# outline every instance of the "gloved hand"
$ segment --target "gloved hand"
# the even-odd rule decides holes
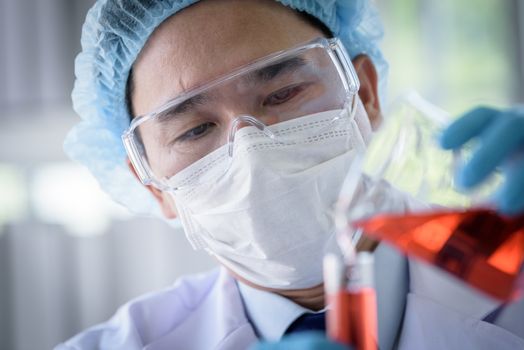
[[[474,187],[481,182],[499,166],[505,176],[504,182],[498,190],[494,198],[497,209],[501,212],[507,214],[516,214],[524,212],[524,106],[502,111],[496,109],[481,107],[471,110],[447,127],[442,134],[440,140],[441,146],[446,149],[455,149],[459,148],[471,139],[478,139],[478,144],[469,161],[459,173],[457,177],[458,185],[466,189]]]
[[[341,344],[330,341],[321,333],[317,332],[304,332],[290,335],[283,338],[278,342],[261,342],[252,347],[251,350],[286,350],[290,349],[313,350],[346,350],[350,349]]]

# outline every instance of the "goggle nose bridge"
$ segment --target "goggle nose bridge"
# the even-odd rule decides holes
[[[243,115],[235,118],[232,123],[229,131],[228,140],[228,154],[231,158],[233,155],[234,141],[236,132],[240,129],[240,125],[243,123],[247,123],[255,127],[268,137],[275,140],[276,135],[262,122],[255,117],[247,115]]]

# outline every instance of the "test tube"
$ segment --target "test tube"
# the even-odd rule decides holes
[[[337,255],[327,255],[324,259],[324,280],[327,302],[329,306],[326,320],[327,336],[332,340],[347,345],[352,346],[357,350],[376,350],[378,346],[378,336],[376,298],[374,287],[373,256],[367,252],[361,252],[357,254],[353,265],[347,266]]]
[[[327,254],[324,259],[324,285],[327,304],[329,308],[326,319],[326,329],[328,338],[337,342],[350,346],[354,343],[351,338],[350,317],[350,296],[346,289],[347,282],[346,273],[346,266],[340,257],[334,254]]]
[[[376,295],[374,287],[374,263],[373,255],[368,252],[359,252],[356,259],[356,263],[350,274],[347,289],[349,296],[349,307],[351,331],[351,337],[353,341],[353,346],[358,350],[376,350],[378,347],[378,329]]]

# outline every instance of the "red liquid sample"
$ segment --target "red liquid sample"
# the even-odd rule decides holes
[[[328,310],[326,322],[328,336],[330,339],[349,346],[353,346],[357,350],[376,350],[378,347],[378,328],[376,298],[375,291],[371,288],[363,288],[353,291],[343,290],[327,296],[331,309]]]
[[[351,336],[353,341],[354,348],[357,350],[378,350],[378,331],[377,308],[376,295],[374,289],[370,288],[363,288],[357,291],[349,291],[350,299]]]
[[[440,211],[428,213],[404,214],[381,214],[369,219],[354,222],[353,226],[363,229],[366,234],[377,239],[388,241],[406,254],[417,257],[441,268],[491,296],[504,301],[510,301],[518,297],[524,286],[524,276],[518,277],[524,261],[524,215],[516,217],[504,217],[492,210],[484,209],[474,209],[463,211]]]
[[[328,311],[326,317],[326,329],[328,337],[332,340],[348,346],[352,346],[353,342],[351,331],[351,317],[350,308],[351,302],[349,294],[344,290],[343,290],[327,295],[327,301],[331,308]]]

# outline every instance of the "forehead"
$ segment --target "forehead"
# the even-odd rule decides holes
[[[133,68],[133,81],[134,89],[132,99],[135,114],[140,115],[149,112],[163,103],[181,93],[211,80],[253,60],[279,50],[285,49],[320,36],[322,31],[314,27],[296,12],[273,0],[204,0],[174,15],[157,28],[141,52]]]

